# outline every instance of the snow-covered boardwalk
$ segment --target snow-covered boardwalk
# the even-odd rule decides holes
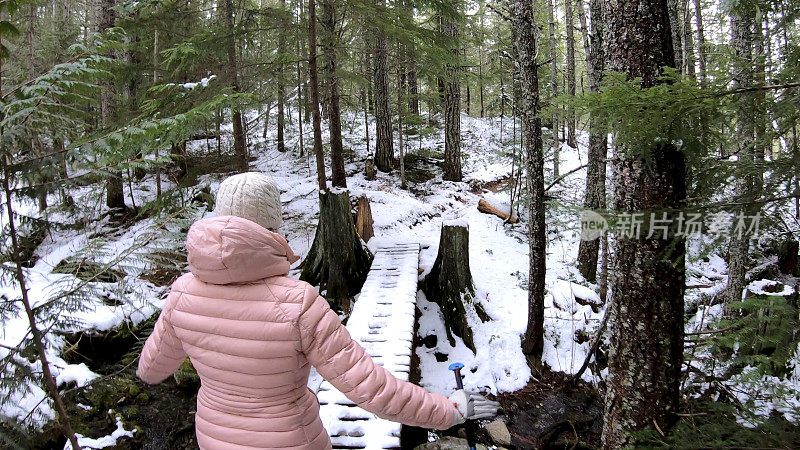
[[[377,250],[368,276],[348,322],[347,328],[353,338],[361,344],[377,363],[383,366],[397,377],[404,380],[408,379],[415,320],[415,310],[420,248],[419,244],[394,244]],[[374,415],[356,406],[326,380],[320,384],[317,393],[321,406],[320,413],[323,423],[330,434],[334,448],[357,448],[372,449],[399,448],[401,424],[379,419]]]

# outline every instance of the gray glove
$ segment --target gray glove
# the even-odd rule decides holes
[[[485,419],[496,417],[500,404],[497,402],[486,399],[483,395],[476,393],[463,390],[456,390],[449,398],[450,402],[454,404],[454,421],[453,426],[459,425],[466,420]]]

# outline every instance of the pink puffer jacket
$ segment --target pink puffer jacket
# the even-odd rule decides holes
[[[351,337],[327,303],[310,284],[287,277],[290,264],[298,259],[284,238],[248,220],[232,216],[218,216],[197,221],[189,230],[187,244],[190,273],[179,278],[173,285],[157,323],[142,352],[137,373],[146,383],[158,383],[171,376],[188,354],[202,381],[197,399],[196,432],[200,448],[208,450],[280,449],[331,449],[331,442],[320,420],[318,400],[307,386],[311,364],[338,389],[361,407],[383,418],[421,427],[445,429],[453,424],[453,407],[445,396],[428,392],[416,385],[399,380],[373,361]]]

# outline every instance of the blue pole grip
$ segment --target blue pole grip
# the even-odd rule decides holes
[[[461,376],[460,371],[464,366],[465,365],[459,362],[455,362],[457,363],[454,363],[449,366],[449,370],[453,371],[455,376],[457,388],[459,389],[463,389],[463,384]]]

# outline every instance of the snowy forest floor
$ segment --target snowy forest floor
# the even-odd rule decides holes
[[[526,327],[528,250],[524,203],[516,205],[523,221],[505,225],[502,219],[477,211],[480,198],[509,209],[509,193],[519,169],[520,149],[512,151],[520,134],[511,119],[462,117],[464,183],[444,182],[437,164],[444,149],[443,132],[409,136],[406,166],[410,189],[400,190],[399,173],[379,174],[375,181],[366,181],[363,169],[367,152],[363,121],[347,113],[343,122],[349,192],[354,199],[364,194],[370,200],[376,233],[368,246],[397,242],[421,243],[420,266],[425,277],[435,261],[442,221],[459,218],[469,222],[470,259],[476,290],[475,303],[479,303],[492,319],[483,323],[471,305],[467,309],[477,351],[474,355],[457,337],[455,347],[448,344],[439,307],[419,293],[418,357],[421,386],[447,395],[454,390],[449,363],[459,361],[465,363],[465,388],[497,395],[504,407],[515,444],[521,448],[564,440],[564,444],[598,445],[603,402],[597,388],[607,374],[591,365],[577,385],[568,381],[582,363],[605,312],[596,285],[585,281],[575,266],[580,236],[579,208],[582,203],[586,160],[586,136],[579,133],[579,149],[564,146],[560,153],[560,174],[570,173],[548,191],[545,347],[543,359],[547,369],[532,374],[521,351],[521,337]],[[163,216],[147,215],[119,226],[103,213],[102,198],[95,184],[72,191],[78,211],[48,211],[48,219],[65,223],[85,220],[83,227],[51,229],[34,251],[35,264],[27,270],[33,302],[45,302],[53,293],[81,283],[79,277],[57,269],[62,262],[79,254],[82,261],[117,264],[109,279],[87,283],[93,288],[79,309],[67,313],[77,321],[69,325],[60,325],[49,335],[48,355],[80,422],[77,428],[87,444],[119,448],[195,448],[193,422],[195,381],[189,372],[158,386],[145,386],[134,378],[135,358],[172,281],[184,266],[154,270],[152,255],[179,257],[187,223],[166,220]],[[298,157],[297,119],[287,124],[287,153],[276,152],[274,118],[264,139],[262,123],[250,132],[251,169],[271,174],[281,187],[286,237],[295,252],[303,257],[313,241],[318,211],[317,185],[313,155]],[[723,257],[708,251],[709,242],[690,242],[686,284],[701,287],[687,291],[688,332],[711,328],[722,309],[708,300],[724,288],[727,270]],[[783,414],[787,420],[797,421],[800,368],[796,351],[786,376],[745,382],[747,367],[726,386],[741,403],[751,404],[756,415]],[[216,154],[216,142],[194,141],[189,145],[191,186],[178,187],[165,174],[162,187],[174,194],[174,200],[192,211],[189,221],[206,216],[211,194],[230,170]],[[47,424],[55,415],[41,389],[29,384],[3,404],[1,414],[11,420],[45,427],[46,432],[37,434],[36,448],[61,448],[63,442]],[[24,338],[28,328],[22,316],[7,320],[0,343],[11,347]],[[153,175],[130,187],[138,207],[156,198]],[[19,296],[17,284],[6,282],[0,289],[8,299]],[[783,279],[786,295],[795,294],[796,280]],[[17,204],[19,211],[36,216],[34,204]],[[310,127],[304,123],[306,148],[310,147]],[[712,384],[690,373],[689,382]],[[694,355],[704,361],[714,358],[700,350]],[[716,362],[712,373],[721,373],[728,367]],[[554,179],[552,172],[546,174],[546,186]],[[36,363],[19,361],[36,371]],[[248,115],[254,123],[258,114]]]

